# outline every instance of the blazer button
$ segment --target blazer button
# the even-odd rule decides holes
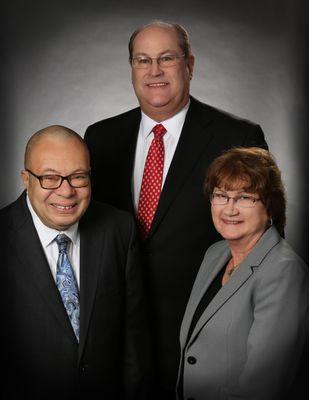
[[[81,373],[85,374],[86,373],[88,369],[88,366],[89,365],[85,364],[81,366],[80,369]]]
[[[187,362],[192,365],[194,365],[197,361],[198,360],[194,357],[190,356],[187,358]]]

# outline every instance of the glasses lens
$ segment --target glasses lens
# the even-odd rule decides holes
[[[83,174],[73,174],[68,177],[69,182],[71,186],[77,188],[84,187],[88,185],[90,180],[89,174],[85,174],[87,173]]]
[[[177,55],[167,54],[169,55],[164,55],[158,58],[158,63],[163,67],[167,67],[174,66],[176,64],[177,60]]]
[[[245,196],[247,195],[240,196],[230,197],[225,194],[219,193],[213,193],[210,198],[211,198],[211,203],[215,205],[224,205],[228,204],[229,200],[229,199],[233,199],[234,203],[235,204],[240,207],[246,208],[250,208],[255,206],[255,202],[259,200],[258,199],[252,196]]]
[[[61,181],[61,176],[57,175],[45,175],[41,177],[40,178],[41,184],[43,188],[52,189],[52,188],[56,188],[60,185]]]
[[[255,202],[255,198],[251,196],[242,196],[238,198],[237,203],[240,207],[248,208],[253,207],[254,207]]]
[[[222,205],[227,204],[228,200],[228,197],[226,195],[219,193],[213,193],[211,196],[211,202],[216,205]]]
[[[137,68],[146,68],[150,67],[150,66],[152,62],[151,58],[147,57],[135,57],[137,58],[133,58],[132,62],[134,67]]]

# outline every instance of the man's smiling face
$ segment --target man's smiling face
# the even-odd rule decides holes
[[[68,181],[64,180],[58,189],[43,189],[40,184],[39,180],[28,172],[24,170],[22,173],[23,182],[28,194],[30,202],[36,213],[44,224],[49,227],[62,231],[68,228],[80,219],[86,210],[90,202],[91,190],[90,183],[88,186],[80,188],[74,188],[70,186]],[[84,173],[90,171],[89,155],[85,146],[75,138],[66,138],[52,137],[52,135],[47,135],[39,140],[31,150],[27,167],[30,171],[39,176],[44,175],[55,174],[66,176],[75,173]]]
[[[178,112],[185,106],[189,99],[190,78],[193,70],[194,60],[193,56],[189,54],[188,58],[180,57],[174,66],[162,68],[154,59],[150,68],[142,69],[132,67],[132,80],[135,92],[140,104],[142,111],[151,118],[159,122],[170,118]],[[132,57],[143,56],[154,58],[167,54],[171,54],[180,56],[184,54],[179,44],[177,32],[170,28],[155,26],[150,26],[138,33],[134,40]]]

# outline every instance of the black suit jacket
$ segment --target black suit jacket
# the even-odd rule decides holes
[[[151,319],[158,373],[159,384],[172,393],[175,386],[179,360],[179,331],[182,318],[192,285],[206,249],[218,238],[213,227],[209,211],[208,200],[203,196],[202,186],[206,170],[211,161],[225,150],[235,146],[252,146],[267,147],[262,130],[258,125],[232,116],[200,102],[191,97],[191,102],[174,156],[168,172],[148,239],[143,245],[145,277],[151,308]],[[96,123],[87,129],[85,136],[91,155],[93,190],[94,198],[133,212],[133,204],[131,187],[136,143],[141,117],[140,107],[123,114]]]
[[[78,345],[41,245],[23,194],[18,200],[0,212],[1,240],[1,311],[2,324],[1,328],[3,365],[1,391],[1,399],[46,399],[53,398],[71,400],[78,398],[86,399],[99,398],[121,399],[127,397],[131,399],[139,398],[139,392],[145,383],[142,379],[142,367],[147,372],[142,360],[146,361],[147,351],[144,334],[145,321],[142,317],[141,292],[141,283],[135,236],[134,220],[130,215],[107,205],[92,203],[80,221],[80,341]]]

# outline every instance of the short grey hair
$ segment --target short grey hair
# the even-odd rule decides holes
[[[161,27],[166,29],[170,29],[175,31],[178,37],[179,46],[183,51],[185,58],[188,58],[191,53],[191,48],[190,41],[188,33],[184,27],[177,23],[172,23],[156,20],[145,25],[140,27],[133,32],[130,38],[128,47],[129,49],[129,59],[131,62],[133,55],[134,41],[136,37],[140,32],[149,27]]]

